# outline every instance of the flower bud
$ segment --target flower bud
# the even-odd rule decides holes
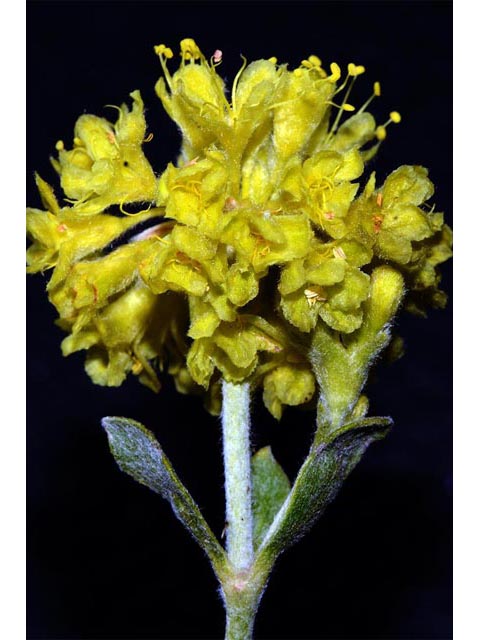
[[[365,317],[365,323],[368,331],[374,333],[379,333],[386,324],[391,322],[396,313],[404,293],[404,285],[403,278],[400,272],[386,265],[375,268],[371,275],[370,286],[370,290]]]

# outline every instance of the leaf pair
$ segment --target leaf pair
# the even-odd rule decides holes
[[[257,452],[252,460],[253,499],[255,563],[260,567],[271,567],[278,556],[289,546],[302,537],[322,514],[328,504],[333,500],[346,477],[359,461],[371,442],[384,436],[391,425],[391,418],[368,418],[351,423],[334,432],[325,443],[314,446],[302,466],[291,490],[288,478],[273,456],[270,447],[265,447]],[[108,436],[111,451],[121,470],[169,501],[176,516],[189,531],[208,556],[217,575],[221,576],[228,567],[226,554],[203,517],[197,505],[176,474],[170,462],[151,432],[138,422],[122,417],[106,417],[101,422]]]

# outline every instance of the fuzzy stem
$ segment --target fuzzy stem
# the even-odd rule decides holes
[[[250,402],[249,387],[248,383],[236,384],[223,381],[222,389],[223,395],[222,417],[223,437],[223,448],[226,502],[226,516],[227,526],[226,533],[228,558],[234,571],[239,572],[246,570],[250,567],[253,561],[253,524],[251,500],[251,462],[249,433],[250,427],[250,417],[249,406]]]
[[[226,613],[226,623],[225,640],[252,640],[254,622],[259,603],[265,586],[266,578],[262,576],[260,584],[250,576],[245,581],[240,577],[236,579],[236,583],[230,584],[230,588],[228,592],[224,593]]]

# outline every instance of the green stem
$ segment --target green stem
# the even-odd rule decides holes
[[[254,576],[250,575],[238,575],[229,581],[227,586],[227,590],[223,589],[223,593],[225,601],[226,615],[226,625],[225,640],[251,640],[252,638],[255,617],[258,607],[266,582],[266,576],[262,576],[260,580],[256,580]]]
[[[253,561],[253,524],[251,500],[251,462],[249,433],[250,427],[250,417],[249,406],[250,402],[249,387],[247,383],[235,384],[223,381],[223,400],[222,411],[223,445],[226,503],[226,533],[228,558],[234,571],[245,571],[250,567]]]
[[[251,461],[249,432],[250,428],[250,396],[248,383],[234,384],[223,381],[222,422],[226,504],[226,545],[230,568],[221,581],[222,590],[226,611],[226,640],[248,640],[252,638],[254,619],[265,581],[259,580],[252,568],[254,558],[253,545],[253,523],[251,497]]]

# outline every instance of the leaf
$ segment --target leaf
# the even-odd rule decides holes
[[[132,477],[138,482],[148,487],[169,501],[176,516],[189,531],[208,556],[215,568],[221,568],[225,560],[225,553],[203,517],[197,505],[176,474],[170,462],[152,433],[141,424],[135,421],[121,417],[104,417],[101,424],[107,433],[110,449],[120,469]]]
[[[259,450],[252,458],[252,501],[254,524],[254,548],[257,549],[280,508],[290,492],[290,483],[287,476],[272,454],[271,448],[267,446]]]
[[[270,564],[288,547],[305,534],[322,514],[327,506],[336,496],[343,482],[359,461],[372,441],[384,438],[392,423],[391,418],[368,418],[353,422],[334,432],[327,441],[313,448],[301,468],[290,494],[284,503],[266,534],[259,550],[259,562]]]

